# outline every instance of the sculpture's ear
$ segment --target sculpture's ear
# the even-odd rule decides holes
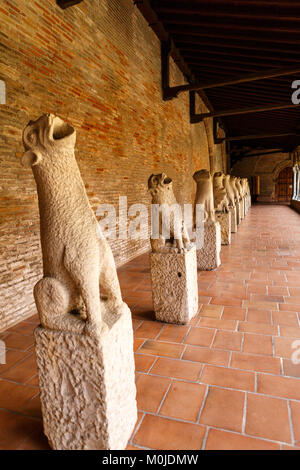
[[[26,151],[21,158],[21,163],[23,167],[29,168],[33,166],[38,164],[41,160],[41,156],[38,152],[34,152],[30,150],[28,151]]]

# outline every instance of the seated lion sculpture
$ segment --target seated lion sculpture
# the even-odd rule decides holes
[[[232,175],[231,174],[229,181],[231,187],[233,192],[234,196],[235,203],[238,203],[240,201],[240,197],[238,189],[236,183],[237,179],[238,178]]]
[[[174,251],[181,253],[191,248],[190,240],[184,223],[182,217],[179,217],[177,213],[171,210],[172,207],[179,207],[176,200],[173,190],[172,181],[164,172],[160,174],[152,174],[148,180],[148,189],[152,197],[152,204],[156,204],[159,205],[159,231],[158,238],[153,238],[153,234],[151,234],[150,243],[153,252],[170,252]],[[170,233],[170,238],[166,239],[163,235],[167,233]],[[165,226],[168,222],[171,223],[169,227]]]
[[[224,176],[222,172],[217,172],[214,174],[213,183],[213,187],[214,203],[215,211],[220,212],[228,212],[229,210],[229,202],[227,196],[227,192],[224,186]]]
[[[39,202],[41,243],[42,248],[44,277],[34,286],[34,295],[41,323],[46,328],[67,331],[92,333],[106,328],[101,313],[100,292],[99,285],[104,288],[107,298],[107,305],[115,312],[123,303],[113,255],[106,239],[101,235],[99,225],[89,202],[74,154],[76,135],[75,128],[52,114],[45,114],[35,121],[30,121],[23,131],[23,143],[26,151],[22,157],[23,166],[31,168],[36,182]],[[78,312],[82,317],[70,314]]]
[[[229,204],[229,206],[235,206],[235,194],[232,185],[230,181],[231,176],[229,174],[225,174],[223,178],[223,183],[226,190],[227,197]]]

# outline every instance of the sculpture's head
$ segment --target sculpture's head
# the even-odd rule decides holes
[[[224,175],[223,174],[220,170],[219,172],[215,172],[214,175],[214,181],[218,182],[222,182],[223,180]]]
[[[201,181],[210,179],[211,176],[209,170],[203,169],[204,170],[200,170],[194,173],[193,178],[196,182],[196,183]]]
[[[47,158],[47,154],[49,150],[74,149],[76,138],[76,131],[72,126],[58,117],[52,114],[44,114],[35,121],[30,121],[24,130],[22,138],[25,151],[22,157],[21,162],[23,166],[30,167],[38,164],[42,162],[43,158]]]
[[[228,174],[224,174],[223,176],[223,180],[227,182],[229,181],[230,177],[230,175]]]
[[[162,191],[168,190],[172,190],[172,179],[168,177],[165,173],[162,173],[157,175],[153,174],[151,175],[148,180],[148,189],[151,195],[153,196]]]

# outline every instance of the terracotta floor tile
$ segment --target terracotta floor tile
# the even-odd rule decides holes
[[[268,324],[262,323],[256,322],[258,323],[246,321],[248,322],[239,322],[238,329],[241,332],[249,333],[253,333],[265,335],[278,335],[278,327],[275,325]]]
[[[291,359],[292,355],[293,354],[295,350],[292,346],[295,341],[295,338],[278,337],[274,337],[273,339],[274,343],[275,355],[276,356],[284,358]]]
[[[280,450],[280,445],[274,443],[259,439],[250,437],[235,433],[214,429],[209,429],[208,435],[206,443],[205,450]]]
[[[213,349],[202,347],[187,346],[187,348],[184,353],[183,359],[193,361],[197,361],[201,363],[205,363],[218,365],[223,366],[227,366],[229,362],[230,352],[223,350]]]
[[[300,327],[295,327],[283,325],[281,325],[280,328],[280,336],[287,337],[291,337],[300,339]]]
[[[223,306],[217,305],[203,305],[200,311],[201,316],[208,317],[216,318],[220,318],[223,311]]]
[[[288,326],[299,327],[299,323],[297,313],[295,312],[274,311],[273,313],[272,311],[272,319],[274,324],[284,325]]]
[[[185,339],[185,343],[194,345],[199,346],[210,346],[212,342],[215,332],[215,330],[210,328],[192,327]]]
[[[30,354],[27,358],[20,362],[14,365],[1,375],[1,378],[9,380],[20,383],[25,383],[30,380],[33,376],[37,374],[37,368],[35,356],[34,354]]]
[[[244,320],[246,315],[246,309],[235,307],[225,307],[222,316],[222,320]]]
[[[260,309],[265,310],[267,309],[272,310],[277,310],[277,306],[280,305],[286,305],[284,304],[278,304],[274,302],[268,302],[253,300],[244,300],[243,303],[243,307],[246,307],[258,310]]]
[[[163,328],[163,324],[159,322],[149,321],[145,321],[136,329],[135,334],[136,338],[155,339],[159,334]]]
[[[291,411],[291,416],[294,434],[295,444],[296,446],[300,446],[300,403],[298,402],[291,401],[290,403]]]
[[[258,322],[265,323],[271,323],[271,311],[269,310],[258,310],[250,308],[248,308],[247,317],[247,321],[249,322],[260,323]]]
[[[246,426],[245,431],[247,434],[255,436],[282,442],[291,443],[291,433],[289,421],[287,401],[281,399],[262,396],[255,394],[248,394],[247,399],[247,407]]]
[[[164,356],[176,358],[180,358],[184,350],[185,346],[180,344],[170,343],[159,341],[147,340],[139,350],[140,353],[157,355],[158,356]]]
[[[183,340],[189,329],[189,326],[171,325],[166,325],[161,332],[158,338],[161,341],[165,341],[176,342],[181,343]]]
[[[137,353],[136,355],[135,353],[135,366],[137,371],[142,372],[148,372],[150,368],[154,362],[156,358],[153,356],[149,356],[142,354]]]
[[[286,287],[272,286],[268,286],[268,295],[280,295],[287,296],[289,295],[288,288]]]
[[[221,330],[228,330],[232,331],[236,329],[237,323],[237,321],[223,319],[222,315],[222,319],[219,319],[207,317],[201,317],[197,326],[202,327],[215,328]]]
[[[13,450],[18,449],[26,440],[30,435],[31,437],[34,433],[37,426],[41,432],[41,422],[31,418],[20,415],[15,414],[4,410],[0,410],[0,420],[1,424],[0,429],[0,449]]]
[[[231,298],[227,298],[223,296],[221,297],[213,297],[211,301],[212,306],[213,305],[228,306],[233,306],[242,307],[242,299],[235,298],[233,294]]]
[[[25,439],[19,447],[17,447],[17,450],[51,450],[46,437],[43,432],[43,425],[41,421],[39,421],[35,420],[32,424],[34,428],[31,434],[30,435],[26,435]]]
[[[134,439],[134,443],[151,449],[164,450],[198,450],[202,448],[203,440],[205,435],[206,427],[195,424],[192,424],[150,415],[146,415],[143,420],[141,425]]]
[[[298,362],[298,364],[294,364],[291,360],[285,359],[283,359],[283,374],[286,376],[298,378],[300,378],[300,366]]]
[[[293,304],[287,303],[280,303],[279,306],[279,310],[282,311],[287,311],[300,313],[300,305]],[[274,310],[276,310],[275,308]]]
[[[23,351],[15,350],[7,350],[6,353],[6,363],[4,364],[0,364],[0,377],[9,369],[15,365],[19,362],[23,360],[31,354],[32,353],[26,352],[25,355]]]
[[[204,385],[185,382],[178,382],[176,381],[172,383],[164,402],[160,410],[160,415],[190,421],[196,422],[197,420],[206,391],[206,386]]]
[[[141,346],[144,342],[146,340],[142,339],[138,339],[134,338],[134,342],[133,349],[135,353]]]
[[[159,358],[151,370],[151,374],[164,376],[172,378],[183,379],[196,382],[199,378],[202,367],[200,364],[190,362],[182,360],[178,360],[165,358]]]
[[[240,391],[221,389],[213,387],[210,387],[200,419],[200,423],[206,425],[217,427],[234,431],[241,432],[242,430],[243,414],[244,407],[245,393]]]
[[[34,418],[38,418],[42,420],[41,404],[39,396],[37,396],[32,399],[26,402],[23,407],[20,408],[20,412],[23,414],[27,415]]]
[[[256,354],[260,354],[264,355],[273,356],[273,350],[272,337],[265,335],[258,335],[250,333],[245,333],[244,337],[243,350],[244,353]]]
[[[213,344],[214,348],[231,350],[236,351],[240,351],[241,349],[242,337],[243,337],[242,333],[235,332],[221,331],[217,331]]]
[[[257,377],[257,392],[262,394],[269,395],[276,397],[280,397],[290,399],[300,400],[300,380],[291,378],[266,374],[261,374],[259,373]]]
[[[136,383],[137,391],[137,405],[139,410],[143,411],[156,413],[169,386],[170,380],[165,378],[147,375],[141,374],[138,379]]]
[[[249,354],[236,352],[233,352],[231,362],[231,367],[234,368],[246,370],[250,370],[269,373],[274,374],[281,374],[281,363],[279,358],[274,358],[266,356],[262,356]]]
[[[38,394],[38,390],[34,387],[17,384],[4,380],[0,380],[0,408],[6,409],[12,411],[19,411],[25,404],[28,401]]]
[[[33,336],[27,336],[17,333],[12,332],[8,334],[8,335],[5,339],[6,348],[10,349],[14,349],[22,351],[25,351],[29,349],[34,343],[34,341]]]
[[[223,367],[219,367],[208,365],[206,365],[202,373],[201,378],[201,383],[209,384],[227,388],[231,388],[249,391],[255,391],[255,374],[252,372],[241,371],[227,368]]]

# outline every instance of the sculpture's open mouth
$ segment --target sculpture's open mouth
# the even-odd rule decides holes
[[[59,118],[55,116],[54,118],[53,116],[52,127],[52,136],[54,140],[60,140],[70,136],[74,133],[74,129],[71,125]]]
[[[170,184],[172,181],[172,179],[168,177],[165,177],[163,181],[163,184]]]

